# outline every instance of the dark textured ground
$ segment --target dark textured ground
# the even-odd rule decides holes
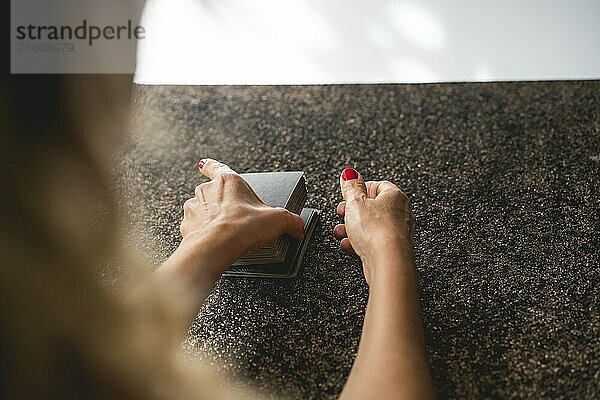
[[[338,174],[344,166],[354,166],[370,179],[385,178],[399,183],[410,197],[418,223],[415,242],[417,266],[422,282],[422,306],[435,383],[441,398],[600,398],[600,271],[598,254],[600,137],[600,81],[583,82],[474,84],[253,87],[136,87],[135,97],[143,136],[135,139],[122,159],[128,202],[139,208],[133,218],[150,253],[158,262],[177,246],[181,205],[200,181],[194,163],[206,155],[226,162],[239,171],[306,170],[309,192],[307,205],[323,209],[322,218],[298,279],[284,282],[240,279],[221,281],[198,317],[185,344],[190,353],[209,352],[224,369],[269,391],[295,398],[333,398],[341,389],[356,352],[368,292],[357,259],[341,254],[329,231],[338,222],[333,210],[338,201]]]

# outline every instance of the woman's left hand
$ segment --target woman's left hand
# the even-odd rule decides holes
[[[224,164],[211,159],[203,159],[198,165],[199,171],[212,180],[196,187],[194,197],[186,201],[183,206],[184,214],[180,229],[183,238],[178,248],[158,269],[155,275],[163,287],[172,289],[173,300],[188,319],[193,317],[220,275],[241,256],[248,251],[272,243],[284,233],[297,238],[302,238],[304,234],[302,218],[282,208],[272,208],[262,201],[240,175]]]
[[[184,214],[180,229],[183,239],[179,247],[169,260],[175,259],[186,270],[185,275],[202,279],[208,276],[215,280],[236,260],[248,251],[271,243],[284,234],[299,238],[303,237],[303,222],[301,218],[285,209],[271,207],[262,201],[240,175],[224,164],[212,159],[203,159],[198,164],[199,171],[212,180],[196,187],[194,197],[187,200],[183,206]]]
[[[195,196],[183,204],[184,215],[180,230],[184,241],[194,241],[209,236],[216,246],[222,249],[223,255],[220,262],[215,267],[217,272],[221,272],[247,251],[272,243],[284,233],[299,239],[303,237],[303,222],[300,217],[283,208],[272,208],[261,200],[243,178],[227,165],[211,159],[204,159],[198,163],[199,171],[212,180],[195,187]]]

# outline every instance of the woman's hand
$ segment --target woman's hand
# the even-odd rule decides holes
[[[281,208],[270,207],[261,200],[239,174],[223,163],[210,159],[203,159],[198,165],[199,171],[212,180],[195,187],[195,196],[186,201],[183,206],[184,214],[180,229],[184,241],[192,252],[196,243],[206,246],[206,237],[210,238],[213,246],[222,250],[222,254],[212,261],[211,270],[219,275],[238,258],[250,250],[272,243],[284,233],[297,238],[303,238],[303,221],[299,216]]]
[[[301,218],[285,209],[270,207],[260,199],[242,177],[226,165],[217,161],[209,159],[203,159],[198,165],[200,172],[212,180],[197,186],[195,190],[195,196],[184,203],[184,216],[181,226],[181,233],[184,239],[192,238],[205,235],[211,232],[217,232],[219,237],[227,239],[228,252],[231,262],[248,251],[271,243],[285,233],[300,239],[303,237],[303,222]]]
[[[370,287],[369,296],[358,353],[340,399],[389,398],[434,399],[435,395],[428,364],[420,312],[417,277],[412,254],[412,236],[415,223],[407,196],[395,185],[386,181],[365,182],[360,174],[350,167],[342,172],[340,183],[344,201],[337,206],[337,213],[344,218],[344,223],[334,227],[334,235],[341,240],[340,244],[343,250],[358,254],[362,260],[366,280]]]
[[[347,167],[340,176],[340,185],[344,200],[337,206],[337,214],[344,219],[344,223],[336,226],[333,232],[335,237],[339,240],[342,250],[352,254],[356,254],[361,258],[365,271],[365,277],[370,284],[375,265],[379,265],[378,261],[383,259],[412,257],[412,238],[415,222],[407,196],[395,185],[387,181],[375,181],[365,182],[362,176],[355,170]]]
[[[199,171],[212,180],[196,187],[194,197],[186,201],[183,206],[184,214],[180,229],[183,238],[180,245],[167,261],[157,270],[157,276],[166,286],[174,287],[178,297],[177,302],[183,305],[186,313],[194,315],[219,276],[241,256],[249,251],[271,243],[284,234],[299,238],[303,237],[303,221],[299,216],[281,208],[270,207],[259,198],[241,176],[224,164],[211,159],[203,159],[198,165]]]

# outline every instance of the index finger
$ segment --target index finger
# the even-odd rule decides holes
[[[398,186],[388,181],[370,181],[366,182],[367,194],[369,198],[375,198],[380,194],[386,191],[391,190],[401,190]]]
[[[237,175],[238,174],[227,165],[218,161],[209,158],[201,159],[198,164],[198,168],[201,173],[206,176],[212,180],[220,175],[227,174],[233,174]]]

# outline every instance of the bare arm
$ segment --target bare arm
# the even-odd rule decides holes
[[[431,399],[435,397],[429,369],[423,333],[418,294],[419,290],[412,252],[412,231],[414,224],[406,196],[394,185],[388,182],[364,182],[360,176],[350,173],[349,177],[354,179],[341,179],[341,185],[345,201],[338,206],[338,214],[345,217],[345,224],[337,225],[333,233],[341,242],[342,250],[358,254],[362,260],[366,279],[371,288],[358,353],[349,377],[340,398],[345,400],[370,398]]]
[[[341,397],[343,399],[386,398],[429,399],[435,397],[432,386],[425,348],[419,306],[417,282],[412,261],[403,255],[390,254],[375,261],[379,265],[373,266],[378,271],[372,278],[369,297],[359,349],[354,365]]]
[[[196,187],[194,197],[184,203],[184,216],[181,226],[182,241],[174,253],[154,274],[154,281],[166,295],[173,314],[187,323],[192,322],[204,301],[223,272],[237,259],[251,249],[270,243],[283,234],[287,234],[299,238],[303,237],[303,223],[300,217],[284,209],[270,207],[260,200],[247,183],[235,172],[226,165],[212,159],[205,159],[199,165],[199,171],[212,180]],[[257,225],[262,226],[260,230],[254,229]]]

